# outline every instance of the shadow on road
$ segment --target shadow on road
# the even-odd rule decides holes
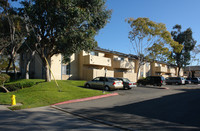
[[[76,110],[75,113],[86,115],[86,116],[91,118],[100,119],[122,125],[127,127],[131,127],[137,129],[174,129],[187,130],[200,129],[200,89],[195,89],[191,90],[183,90],[186,92],[177,94],[162,97],[141,102],[120,106],[116,106],[112,108],[98,109],[86,109]],[[197,127],[195,128],[192,127]]]

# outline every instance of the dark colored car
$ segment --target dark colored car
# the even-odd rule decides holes
[[[149,76],[144,79],[139,79],[137,82],[138,85],[151,85],[158,86],[162,86],[165,80],[164,77],[160,76]]]
[[[131,82],[129,79],[125,78],[115,78],[122,81],[123,81],[123,89],[130,89],[134,87],[138,87],[137,86],[135,82]]]
[[[167,85],[172,84],[177,84],[181,85],[185,84],[185,78],[181,77],[167,77],[165,80],[165,82]]]
[[[190,79],[186,78],[185,80],[185,84],[191,84],[192,83]]]
[[[191,81],[191,83],[195,84],[199,84],[200,82],[198,78],[194,77],[195,78],[188,78],[186,79]]]

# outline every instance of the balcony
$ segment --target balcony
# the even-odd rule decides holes
[[[114,77],[127,78],[132,81],[136,81],[136,78],[137,74],[132,72],[114,72]]]
[[[124,61],[114,60],[113,63],[113,68],[120,68],[125,69],[129,69],[133,68],[133,66],[130,62],[126,61]]]
[[[168,73],[168,71],[167,67],[155,67],[155,72],[161,72]]]
[[[105,66],[106,66],[110,67],[111,65],[111,59],[109,58],[99,56],[87,55],[88,56],[84,56],[84,64],[89,65]]]
[[[103,69],[92,69],[86,68],[88,69],[84,69],[83,72],[84,76],[83,76],[85,80],[91,80],[96,77],[105,76],[105,70]],[[114,77],[114,71],[111,70],[107,70],[106,75],[108,77]]]
[[[168,68],[168,73],[175,74],[176,74],[176,70],[174,68],[170,68],[169,70]]]

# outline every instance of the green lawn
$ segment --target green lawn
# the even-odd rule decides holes
[[[36,107],[45,106],[69,100],[83,98],[100,95],[104,94],[99,90],[94,90],[83,88],[85,81],[64,80],[59,80],[61,81],[57,81],[59,85],[59,89],[56,85],[54,81],[48,82],[43,82],[28,88],[24,88],[17,91],[12,92],[8,93],[0,93],[0,104],[11,104],[11,96],[14,95],[16,96],[16,102],[18,103],[22,103],[23,105],[19,107],[15,107],[14,109],[20,109]],[[61,91],[58,90],[60,89]]]

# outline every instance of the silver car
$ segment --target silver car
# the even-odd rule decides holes
[[[86,88],[95,88],[104,90],[108,91],[108,90],[123,89],[123,82],[120,80],[115,79],[117,78],[109,77],[97,77],[95,78],[91,81],[86,82],[85,85]]]
[[[123,88],[126,89],[130,89],[138,86],[137,85],[135,82],[131,82],[128,78],[115,78],[122,81],[123,83]]]

